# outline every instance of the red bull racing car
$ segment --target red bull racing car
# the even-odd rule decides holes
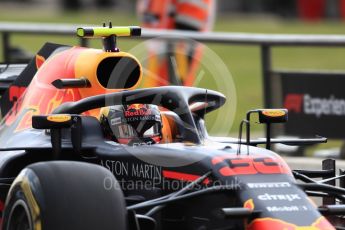
[[[140,27],[98,27],[93,28],[78,28],[77,35],[83,37],[102,37],[104,50],[46,43],[28,65],[1,65],[0,83],[2,120],[0,130],[0,204],[2,229],[30,230],[51,229],[117,229],[121,230],[158,229],[342,229],[345,223],[342,217],[345,213],[345,189],[331,184],[337,179],[342,180],[342,175],[335,176],[335,167],[316,171],[305,170],[292,170],[278,154],[270,150],[271,144],[304,145],[326,142],[325,138],[320,137],[308,139],[275,139],[270,137],[271,124],[287,122],[287,109],[260,109],[249,111],[241,124],[239,139],[209,137],[204,124],[205,114],[220,108],[227,99],[219,92],[199,88],[176,86],[149,88],[138,88],[142,75],[142,67],[136,58],[130,54],[119,50],[116,46],[115,39],[121,36],[140,36]],[[250,135],[250,119],[252,114],[257,114],[259,122],[268,126],[266,139],[251,140]],[[322,197],[324,201],[320,207],[309,197]],[[242,126],[246,128],[246,138],[241,140]]]

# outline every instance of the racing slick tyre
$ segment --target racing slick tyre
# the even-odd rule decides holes
[[[45,162],[32,164],[22,170],[11,186],[6,200],[2,228],[4,230],[42,230],[81,229],[85,230],[90,229],[103,229],[101,230],[114,229],[123,230],[127,229],[127,215],[124,197],[119,185],[114,176],[107,170],[100,166],[92,164],[77,162],[56,161],[54,162]]]

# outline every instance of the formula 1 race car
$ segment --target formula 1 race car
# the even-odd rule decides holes
[[[117,229],[121,230],[154,229],[332,229],[345,227],[345,221],[342,217],[345,213],[345,189],[331,184],[337,179],[342,180],[343,176],[335,176],[335,168],[314,171],[304,170],[292,170],[280,156],[270,150],[271,144],[304,145],[326,142],[326,138],[296,139],[275,139],[270,137],[271,124],[286,122],[288,111],[284,109],[260,109],[249,111],[241,124],[239,139],[210,137],[204,125],[204,115],[224,105],[226,99],[223,94],[216,91],[190,87],[174,86],[137,89],[142,76],[142,67],[136,58],[128,53],[119,51],[114,40],[121,36],[140,36],[140,27],[97,27],[93,28],[78,28],[77,35],[83,37],[102,37],[104,50],[47,43],[28,65],[1,65],[0,83],[2,120],[0,131],[0,202],[3,229]],[[138,141],[124,144],[115,141],[106,135],[100,117],[104,108],[113,106],[126,106],[128,113],[124,115],[134,120],[139,113],[147,120],[161,121],[161,141],[155,143]],[[266,139],[251,140],[250,135],[250,119],[252,114],[258,114],[259,122],[268,126]],[[139,105],[153,105],[159,108],[160,114],[153,114]],[[309,196],[324,197],[324,204],[318,208]],[[110,122],[116,124],[124,118],[115,115]],[[242,140],[242,126],[246,127],[246,139]],[[125,125],[121,132],[129,131],[129,127]],[[266,148],[256,146],[266,144]],[[327,160],[328,165],[335,161]]]

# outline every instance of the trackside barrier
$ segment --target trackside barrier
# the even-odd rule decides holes
[[[288,107],[290,110],[290,117],[294,117],[286,124],[286,128],[279,134],[300,135],[301,129],[304,130],[302,136],[308,136],[318,134],[336,138],[345,138],[345,91],[338,87],[345,85],[345,73],[313,72],[285,72],[272,69],[271,60],[271,52],[273,47],[300,46],[335,47],[345,47],[345,35],[299,35],[277,34],[260,34],[242,33],[200,32],[142,29],[142,37],[134,37],[130,39],[145,39],[161,37],[168,39],[192,39],[200,42],[239,45],[259,46],[261,50],[261,61],[263,81],[264,101],[265,108],[278,107]],[[61,24],[44,24],[18,23],[2,22],[0,25],[0,30],[2,41],[4,62],[9,62],[10,46],[11,48],[10,39],[12,34],[25,34],[50,35],[75,36],[76,30],[81,25]],[[79,42],[81,46],[88,46],[87,40],[80,38]],[[337,90],[323,90],[326,88],[333,89],[332,86],[337,86]],[[324,125],[318,130],[317,128],[320,124]],[[292,122],[294,119],[297,123]],[[318,109],[321,105],[322,109]],[[324,87],[327,82],[327,87]],[[297,85],[301,86],[296,88]]]

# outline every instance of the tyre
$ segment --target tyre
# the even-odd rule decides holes
[[[47,162],[37,163],[30,165],[21,172],[12,184],[6,200],[3,218],[3,230],[36,230],[87,229],[114,229],[123,230],[127,229],[127,215],[124,197],[119,185],[113,175],[103,167],[92,164],[76,162],[71,162],[58,161],[54,162]]]

